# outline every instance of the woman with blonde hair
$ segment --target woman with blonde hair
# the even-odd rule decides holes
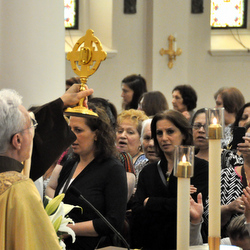
[[[148,118],[144,112],[140,110],[131,109],[129,110],[124,110],[118,115],[117,122],[116,142],[117,148],[119,152],[125,152],[129,153],[132,157],[136,175],[138,179],[139,173],[144,166],[147,162],[147,159],[144,154],[142,150],[142,145],[140,139],[141,134],[142,122]]]

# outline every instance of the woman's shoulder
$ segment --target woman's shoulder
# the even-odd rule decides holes
[[[143,173],[151,173],[156,170],[157,170],[157,162],[153,162],[155,163],[150,163],[146,164],[144,168],[141,170],[140,174]]]
[[[225,178],[228,176],[233,176],[235,179],[235,176],[238,176],[237,173],[236,173],[234,168],[230,167],[231,168],[225,168],[221,170],[221,177],[222,175],[224,179]]]
[[[231,186],[232,185],[236,185],[236,183],[241,183],[241,175],[240,177],[236,172],[234,168],[226,168],[221,170],[221,185],[223,186],[227,185]],[[240,185],[241,186],[243,184],[240,184]]]
[[[114,164],[117,165],[115,164],[122,165],[122,163],[121,162],[118,155],[116,158],[115,156],[111,156],[107,158],[102,160],[101,163],[102,164]]]
[[[194,165],[200,167],[208,168],[208,161],[205,160],[197,157],[195,155],[194,160]]]
[[[221,165],[222,169],[227,168],[234,168],[236,166],[242,165],[244,161],[243,157],[239,155],[238,155],[236,150],[232,150],[224,149],[221,154]]]
[[[145,155],[146,154],[142,154],[140,155],[139,155],[135,162],[135,165],[145,161],[149,161],[148,160]]]
[[[124,169],[123,165],[119,159],[119,158],[112,156],[108,158],[107,158],[101,162],[97,164],[106,168],[112,168],[117,167],[115,168],[120,168]]]

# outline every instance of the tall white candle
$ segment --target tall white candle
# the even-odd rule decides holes
[[[213,120],[213,124],[210,124],[208,128],[209,140],[209,223],[208,227],[209,229],[208,242],[210,250],[220,250],[220,243],[221,221],[220,190],[221,180],[220,182],[221,162],[221,143],[220,139],[222,138],[222,134],[223,130],[221,125],[217,124],[217,120],[215,117]]]
[[[220,139],[215,139],[211,140],[210,138],[209,143],[209,237],[220,237],[221,225],[221,215],[220,196],[221,198],[220,191],[220,186],[221,158],[221,143]]]
[[[189,244],[190,232],[189,234],[190,228],[190,178],[178,178],[178,192],[177,207],[177,250],[188,250],[189,248]]]
[[[191,163],[186,160],[186,158],[185,154],[184,154],[181,161],[179,163],[176,170],[176,176],[178,177],[177,198],[177,250],[188,250],[189,248],[189,240],[190,236],[189,232],[190,224],[190,189],[190,178],[192,170],[192,166]]]

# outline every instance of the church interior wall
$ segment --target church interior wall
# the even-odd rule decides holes
[[[107,0],[112,8],[108,13],[113,16],[106,22],[101,22],[99,27],[97,22],[98,12],[93,9],[89,12],[91,16],[88,25],[94,27],[95,35],[112,50],[116,51],[114,56],[107,58],[100,66],[96,73],[88,78],[88,85],[95,90],[94,96],[100,96],[108,99],[115,104],[119,112],[121,107],[121,80],[126,76],[133,73],[140,74],[145,77],[148,83],[148,90],[159,90],[164,93],[171,107],[171,91],[177,84],[190,84],[196,89],[198,96],[198,107],[214,107],[213,94],[222,86],[234,86],[240,89],[244,94],[246,101],[250,101],[250,92],[249,75],[250,57],[246,55],[233,55],[213,56],[209,55],[211,32],[209,25],[209,1],[204,1],[204,12],[200,14],[191,14],[191,1],[177,0],[173,1],[165,0],[137,0],[137,14],[123,14],[123,0]],[[35,5],[26,0],[26,4],[19,5],[1,0],[1,27],[0,32],[1,47],[0,51],[1,55],[0,88],[9,87],[17,89],[24,97],[26,108],[30,105],[38,105],[60,96],[64,90],[65,79],[74,75],[63,48],[64,42],[64,31],[60,22],[64,13],[59,12],[58,3],[52,3],[53,13],[48,13],[39,4]],[[168,45],[167,39],[169,35],[175,35],[177,40],[177,48],[182,48],[182,54],[175,59],[173,69],[168,68],[168,57],[159,55],[160,48],[167,49]],[[54,16],[51,27],[46,30],[43,24],[48,24],[49,15]],[[31,8],[33,13],[29,9],[23,10],[24,6]],[[105,15],[99,15],[103,20]],[[20,20],[20,27],[16,26]],[[34,13],[33,8],[38,8]],[[94,0],[97,5],[98,0]]]

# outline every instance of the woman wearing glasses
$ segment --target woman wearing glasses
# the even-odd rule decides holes
[[[192,127],[193,139],[194,145],[196,149],[196,155],[197,157],[205,160],[208,161],[208,140],[206,137],[206,116],[205,109],[203,108],[198,110],[197,110],[193,117],[192,122]]]

